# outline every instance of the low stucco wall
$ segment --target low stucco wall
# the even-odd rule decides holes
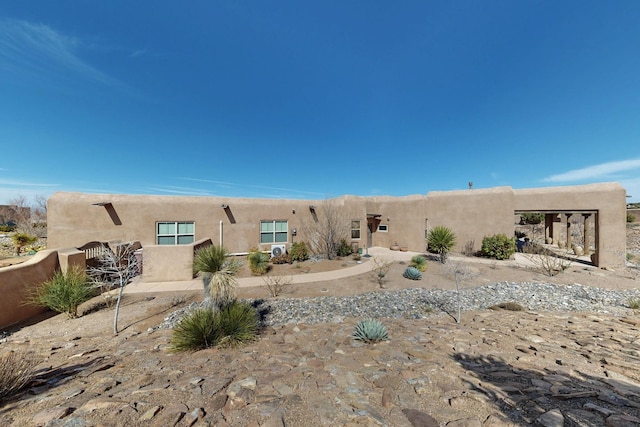
[[[193,265],[194,253],[198,248],[212,244],[211,239],[206,238],[188,245],[145,245],[143,249],[143,270],[142,277],[144,282],[186,281],[193,279]]]
[[[0,302],[0,328],[5,328],[11,325],[27,320],[32,317],[47,311],[47,308],[25,305],[25,302],[31,289],[45,281],[51,279],[59,266],[57,250],[46,250],[38,253],[32,258],[26,262],[0,269],[0,291],[2,295]]]

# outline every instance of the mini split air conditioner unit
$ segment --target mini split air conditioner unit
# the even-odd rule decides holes
[[[271,245],[271,257],[274,257],[286,254],[286,245],[282,244],[278,244],[280,245]]]

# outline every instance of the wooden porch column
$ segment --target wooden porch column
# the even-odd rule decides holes
[[[584,254],[589,256],[590,252],[591,239],[590,232],[590,222],[591,214],[582,214],[584,221],[583,225],[584,231]]]

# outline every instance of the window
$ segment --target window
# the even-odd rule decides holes
[[[351,223],[351,239],[360,239],[361,235],[361,233],[360,220],[352,220]]]
[[[157,245],[180,245],[193,243],[195,235],[194,230],[194,222],[158,222],[156,226]]]
[[[379,224],[378,227],[377,231],[380,232],[388,232],[388,225]]]
[[[260,244],[271,243],[286,243],[288,240],[288,221],[277,220],[269,221],[260,221]]]

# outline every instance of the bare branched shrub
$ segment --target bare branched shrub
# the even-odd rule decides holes
[[[457,302],[457,315],[456,322],[460,324],[461,318],[461,297],[460,293],[463,283],[480,274],[478,271],[461,262],[455,262],[447,261],[446,266],[448,271],[454,278],[456,286]]]
[[[335,258],[341,242],[349,240],[350,226],[351,222],[348,215],[345,211],[343,206],[339,205],[337,201],[331,200],[325,200],[315,207],[312,213],[311,219],[306,219],[302,221],[301,228],[313,252],[325,255],[329,259]]]
[[[285,289],[291,285],[292,281],[292,276],[274,276],[268,275],[263,277],[263,281],[268,290],[271,297],[276,297],[282,293]]]
[[[372,269],[372,273],[374,277],[380,288],[383,288],[384,282],[386,281],[386,277],[390,269],[393,264],[393,261],[386,260],[381,258],[377,258],[373,257],[372,262],[374,263],[374,267]]]
[[[18,352],[9,352],[0,356],[0,402],[17,392],[27,385],[33,378],[36,366],[39,363],[33,354],[29,354]]]
[[[463,254],[466,256],[471,257],[475,255],[476,254],[475,247],[475,242],[474,240],[470,240],[466,242],[463,250]]]
[[[546,248],[533,244],[524,245],[523,252],[525,256],[535,267],[535,269],[550,277],[552,277],[564,271],[570,267],[571,260],[558,254],[556,254],[552,251]]]

